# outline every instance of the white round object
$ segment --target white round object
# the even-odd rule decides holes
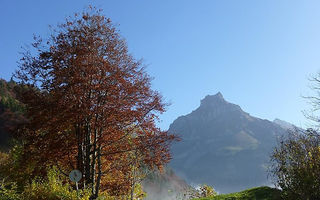
[[[69,175],[70,180],[73,182],[79,182],[81,180],[82,176],[82,174],[79,170],[75,169],[76,170],[72,170]]]

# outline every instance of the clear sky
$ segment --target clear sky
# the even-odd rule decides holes
[[[308,104],[301,96],[310,94],[308,77],[320,71],[320,1],[270,0],[149,0],[45,0],[29,1],[0,0],[0,77],[8,80],[17,67],[16,63],[20,57],[18,53],[23,45],[30,44],[34,33],[46,37],[49,32],[48,25],[55,25],[74,13],[81,11],[90,4],[103,9],[104,14],[117,24],[121,33],[127,40],[130,51],[136,58],[143,58],[148,67],[148,72],[154,77],[153,88],[160,91],[165,98],[171,105],[168,110],[161,118],[160,127],[164,129],[168,128],[171,122],[179,116],[187,114],[198,107],[202,98],[209,94],[214,94],[220,91],[228,101],[240,105],[242,109],[254,116],[271,120],[279,118],[300,126],[306,126],[306,121],[300,110],[308,109]]]

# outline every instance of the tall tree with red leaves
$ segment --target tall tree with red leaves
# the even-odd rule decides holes
[[[133,160],[130,159],[130,152],[138,151],[145,166],[152,168],[160,168],[170,160],[170,143],[178,138],[158,129],[155,123],[158,119],[158,115],[165,111],[166,106],[159,93],[151,89],[151,78],[145,71],[142,63],[129,55],[126,43],[109,19],[102,15],[100,10],[89,8],[89,10],[66,19],[65,23],[58,25],[49,38],[44,41],[36,36],[33,45],[36,51],[26,51],[21,59],[20,68],[15,75],[19,82],[30,86],[28,91],[21,95],[21,101],[26,105],[28,122],[24,127],[19,129],[18,135],[26,141],[25,150],[32,160],[36,160],[39,166],[50,165],[57,165],[62,169],[77,169],[84,173],[80,187],[92,189],[92,199],[96,199],[100,191],[108,191],[117,196],[127,192],[130,186],[130,171]]]

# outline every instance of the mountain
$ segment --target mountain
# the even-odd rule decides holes
[[[213,186],[218,192],[227,193],[239,191],[244,189],[262,185],[271,185],[267,178],[267,169],[269,160],[269,156],[276,144],[278,136],[286,133],[287,129],[276,123],[254,117],[242,110],[238,105],[227,102],[220,92],[215,95],[209,95],[202,99],[200,106],[189,114],[179,117],[170,125],[169,132],[180,135],[182,140],[172,146],[173,159],[170,165],[177,174],[186,180],[191,184],[208,184]]]

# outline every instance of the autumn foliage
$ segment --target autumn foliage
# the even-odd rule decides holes
[[[132,176],[132,166],[137,160],[132,158],[132,152],[138,152],[140,164],[134,166],[153,168],[160,168],[170,160],[169,144],[178,138],[156,127],[157,116],[165,111],[166,106],[159,93],[151,89],[151,78],[145,71],[142,63],[129,55],[126,43],[109,19],[93,8],[69,18],[63,24],[59,24],[47,41],[35,36],[34,49],[25,52],[21,60],[20,67],[15,76],[20,83],[28,85],[29,89],[20,96],[20,100],[26,105],[26,116],[29,121],[15,132],[16,136],[24,139],[24,155],[26,160],[33,160],[36,164],[35,174],[42,174],[47,165],[57,165],[59,169],[67,175],[71,169],[78,169],[84,174],[80,184],[80,188],[90,188],[92,192],[92,199],[96,198],[100,192],[105,191],[118,195],[125,193],[130,189]]]
[[[281,137],[278,145],[274,150],[271,156],[271,163],[270,174],[274,180],[276,186],[282,189],[282,199],[295,199],[299,200],[310,199],[319,199],[320,193],[320,134],[316,131],[312,129],[308,129],[304,131],[298,129],[289,132],[288,135]]]

